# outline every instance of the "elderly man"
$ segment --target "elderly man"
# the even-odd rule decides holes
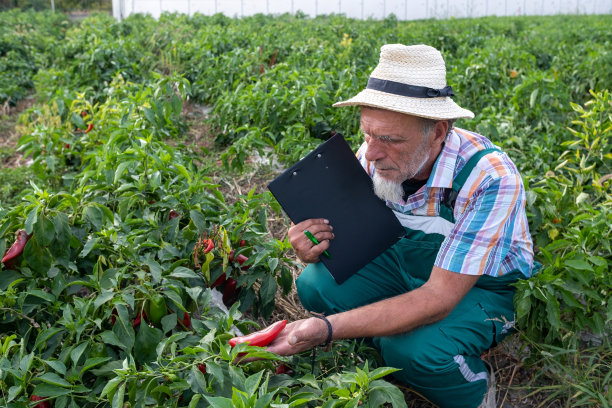
[[[490,405],[489,374],[480,354],[502,340],[513,327],[513,282],[530,277],[534,269],[533,250],[525,212],[525,195],[521,177],[512,161],[485,137],[453,126],[457,118],[473,118],[473,113],[458,106],[451,98],[453,91],[446,83],[446,68],[441,54],[434,48],[423,45],[407,46],[395,44],[382,46],[379,63],[369,78],[367,88],[351,99],[333,106],[361,106],[361,127],[365,140],[357,155],[364,168],[372,178],[375,192],[394,212],[407,232],[403,238],[343,283],[338,285],[318,258],[334,239],[333,226],[325,219],[306,220],[290,227],[289,237],[296,254],[307,265],[296,282],[299,297],[305,308],[322,315],[290,323],[268,349],[282,355],[294,354],[334,339],[371,338],[387,365],[399,368],[396,377],[441,407],[474,407]],[[302,232],[308,229],[320,243],[315,246]]]

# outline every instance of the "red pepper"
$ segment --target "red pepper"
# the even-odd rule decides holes
[[[87,116],[87,112],[86,111],[82,111],[81,114],[82,118],[83,117]]]
[[[45,398],[36,395],[32,395],[30,398],[30,401],[43,401],[33,406],[36,408],[51,408],[50,402],[48,400],[44,402]]]
[[[19,256],[23,253],[24,248],[28,240],[30,239],[31,235],[27,234],[25,230],[22,229],[17,231],[16,236],[16,240],[5,254],[1,261],[3,263],[7,264],[7,262],[15,260]]]
[[[221,285],[226,282],[227,278],[226,278],[225,274],[223,274],[217,278],[210,287],[213,288],[214,288],[217,286]]]
[[[179,213],[174,210],[171,210],[169,213],[169,220],[171,220],[177,217],[179,217]]]
[[[65,146],[66,149],[70,149],[70,144],[66,143]]]
[[[144,311],[140,311],[142,312],[139,312],[136,318],[133,323],[133,327],[135,328],[140,324],[143,319],[146,321],[147,317],[146,313]]]
[[[111,324],[114,326],[116,322],[117,311],[118,310],[114,309],[113,310],[110,317]]]
[[[234,347],[238,344],[243,343],[247,343],[251,346],[265,347],[273,341],[285,327],[287,323],[287,320],[282,320],[275,323],[260,331],[255,332],[247,335],[233,338],[229,340],[230,347]]]
[[[241,265],[245,263],[248,259],[249,258],[242,254],[238,254],[235,259],[238,264]],[[231,250],[228,259],[231,262],[235,261],[234,260],[234,250]],[[241,268],[243,270],[247,270],[250,268],[250,264]]]
[[[191,320],[189,315],[188,312],[185,312],[182,320],[182,324],[188,329],[192,328],[191,327]]]
[[[198,366],[197,366],[199,370],[202,374],[206,374],[206,366],[203,364],[198,364]]]
[[[227,279],[224,290],[222,299],[224,303],[224,304],[229,305],[233,304],[235,301],[237,296],[236,295],[236,290],[237,282],[235,279],[231,278],[227,278]]]
[[[87,128],[84,132],[85,133],[89,133],[93,128],[93,123],[90,123]]]
[[[275,374],[280,375],[278,374],[282,374],[293,375],[294,373],[293,371],[288,365],[284,364],[280,364],[280,365],[276,367]]]
[[[215,246],[213,240],[209,239],[205,239],[207,240],[204,240],[202,246],[204,249],[204,254],[208,253],[213,250]]]
[[[246,241],[244,240],[240,240],[239,245],[240,247],[244,247],[246,245]]]

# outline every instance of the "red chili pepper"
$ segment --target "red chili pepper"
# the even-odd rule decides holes
[[[243,265],[248,259],[249,258],[242,254],[238,254],[235,259],[239,264],[239,265]],[[233,262],[234,260],[234,250],[231,250],[228,258],[229,262]],[[241,268],[243,270],[247,270],[250,268],[250,264]]]
[[[282,374],[293,375],[294,373],[293,371],[288,365],[284,364],[279,364],[281,365],[277,366],[275,372],[277,375]]]
[[[84,132],[85,133],[89,133],[93,128],[93,123],[90,123],[87,128]]]
[[[34,406],[36,408],[51,408],[50,402],[47,400],[48,401],[43,401],[46,398],[35,395],[33,395],[30,397],[30,401],[42,401]]]
[[[285,327],[287,323],[287,320],[282,320],[275,323],[260,331],[255,332],[247,335],[233,338],[229,340],[230,347],[234,347],[238,344],[243,343],[247,343],[251,346],[265,347],[272,342]]]
[[[206,374],[206,366],[203,364],[198,364],[198,366],[197,366],[199,370],[202,374]]]
[[[87,112],[86,111],[82,111],[81,114],[82,118],[83,117],[87,116]]]
[[[246,245],[246,241],[244,240],[240,240],[239,245],[240,247],[244,247]]]
[[[70,149],[70,144],[66,143],[65,146],[66,149]]]
[[[225,274],[223,274],[217,278],[210,287],[213,288],[214,288],[217,286],[221,285],[226,282],[227,278],[226,278]]]
[[[228,305],[233,304],[236,298],[236,290],[237,282],[235,279],[231,278],[227,278],[227,279],[224,290],[222,299],[224,303],[224,304]]]
[[[182,321],[183,325],[188,329],[192,328],[191,327],[191,320],[189,315],[188,312],[185,312]]]
[[[136,318],[133,323],[133,327],[135,328],[140,324],[142,320],[145,320],[146,322],[147,317],[146,313],[144,311],[140,311],[142,312],[139,312]]]
[[[31,235],[27,234],[25,230],[21,229],[16,232],[16,240],[5,254],[1,261],[2,263],[6,263],[15,259],[22,254],[25,246],[29,239],[30,239]]]
[[[209,239],[205,239],[207,240],[204,240],[202,246],[204,249],[204,254],[205,254],[213,250],[215,246],[213,240]]]
[[[114,309],[113,310],[110,317],[111,324],[114,326],[116,322],[117,311],[118,310]]]
[[[174,210],[170,210],[169,215],[169,220],[171,220],[177,217],[179,217],[179,213]]]

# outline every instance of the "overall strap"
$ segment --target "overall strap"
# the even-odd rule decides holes
[[[496,148],[488,148],[479,151],[471,157],[461,170],[458,175],[454,178],[452,188],[447,188],[444,194],[443,204],[452,210],[454,210],[455,202],[460,190],[463,186],[474,168],[482,157],[493,152],[502,152]]]

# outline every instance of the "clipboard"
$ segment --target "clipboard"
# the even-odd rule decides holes
[[[372,181],[363,168],[343,136],[338,133],[317,147],[301,160],[274,179],[267,187],[277,200],[289,218],[296,224],[302,221],[313,218],[327,218],[334,229],[335,238],[331,241],[328,249],[329,257],[322,254],[320,259],[330,272],[338,284],[342,283],[405,235],[404,229],[390,208],[374,194]]]

